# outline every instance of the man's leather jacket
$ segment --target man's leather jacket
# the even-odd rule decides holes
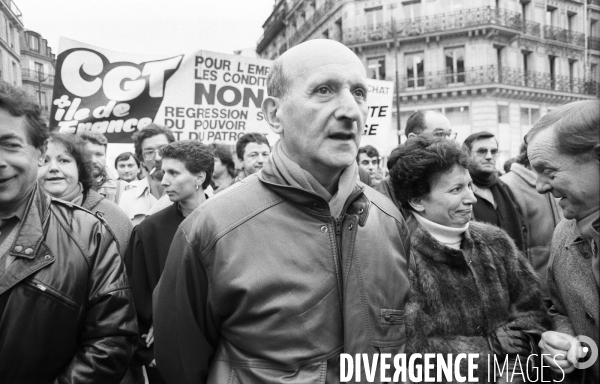
[[[27,205],[24,220],[9,253],[16,258],[0,278],[0,383],[70,383],[118,383],[123,376],[134,351],[138,332],[135,313],[130,291],[116,241],[104,223],[89,212],[65,202],[49,198],[38,185]]]
[[[269,161],[258,176],[250,176],[207,201],[181,224],[171,246],[163,275],[155,293],[154,321],[156,361],[166,381],[177,383],[338,383],[340,379],[340,354],[404,353],[405,340],[404,304],[408,293],[408,232],[400,213],[387,198],[358,182],[347,200],[340,219],[330,216],[328,203],[317,194],[288,185]],[[367,380],[363,369],[360,381]]]

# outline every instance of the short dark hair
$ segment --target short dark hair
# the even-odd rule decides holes
[[[425,119],[425,115],[424,111],[417,111],[410,115],[407,121],[405,129],[405,134],[407,138],[410,133],[417,135],[421,133],[426,130]]]
[[[115,168],[117,168],[118,163],[121,161],[125,161],[131,159],[129,158],[133,158],[138,167],[141,167],[140,162],[133,153],[129,152],[124,152],[117,156],[117,157],[115,160]]]
[[[26,122],[27,136],[31,145],[40,150],[49,138],[49,130],[43,118],[41,109],[35,100],[21,88],[15,87],[3,81],[0,81],[0,108],[6,109],[13,117],[25,117]]]
[[[541,131],[552,126],[554,128],[556,141],[555,142],[558,152],[572,156],[578,157],[583,156],[589,156],[600,147],[600,138],[598,128],[600,125],[600,100],[586,100],[570,103],[562,106],[554,110],[543,116],[532,128],[525,137],[525,141],[528,145],[535,135]]]
[[[89,142],[96,145],[103,145],[105,148],[105,153],[107,148],[108,142],[107,138],[103,134],[95,132],[87,131],[83,131],[78,133],[78,134],[85,143]]]
[[[62,144],[66,150],[74,159],[77,166],[79,177],[79,182],[82,184],[85,194],[91,189],[95,189],[96,181],[93,175],[92,160],[90,152],[85,147],[85,142],[79,135],[54,132],[50,134],[49,141],[50,143],[54,142]]]
[[[531,167],[528,157],[527,152],[527,145],[523,142],[520,147],[520,151],[519,155],[515,158],[515,162],[527,168]]]
[[[236,144],[236,153],[239,160],[243,160],[244,151],[248,143],[254,142],[258,144],[265,144],[271,149],[270,145],[265,136],[259,133],[248,133],[241,136],[238,140]]]
[[[214,157],[218,157],[222,164],[226,166],[227,170],[231,177],[236,177],[235,164],[233,158],[232,153],[228,146],[222,144],[214,143],[210,143],[209,147]]]
[[[467,156],[454,141],[441,139],[430,135],[422,135],[409,140],[402,146],[395,149],[396,161],[390,170],[390,177],[395,195],[404,209],[412,209],[409,203],[411,199],[423,197],[431,191],[432,182],[442,174],[449,171],[457,164],[467,170]]]
[[[142,152],[142,144],[145,139],[159,135],[165,135],[169,143],[172,143],[176,140],[171,130],[163,126],[153,123],[151,123],[139,131],[133,134],[132,139],[134,143],[136,157],[141,160],[143,159]]]
[[[469,154],[472,148],[472,144],[476,141],[488,138],[494,138],[495,140],[495,135],[487,131],[479,131],[481,132],[474,133],[467,137],[464,142],[463,145],[466,150]],[[497,139],[496,142],[497,144]]]
[[[161,157],[178,160],[182,162],[190,173],[196,174],[202,171],[206,172],[206,177],[202,185],[203,189],[207,188],[211,181],[214,168],[214,157],[208,146],[197,140],[184,140],[180,141],[174,142],[161,149],[160,153]]]
[[[510,172],[510,171],[512,164],[516,162],[516,158],[511,158],[507,160],[506,160],[503,165],[504,172],[506,173]]]
[[[370,145],[365,145],[367,146],[360,147],[357,154],[356,160],[359,161],[359,158],[361,153],[365,153],[368,157],[375,157],[379,160],[379,153],[376,148]]]
[[[280,98],[284,98],[287,94],[289,86],[289,79],[285,76],[283,68],[283,64],[280,59],[276,59],[273,63],[272,67],[267,77],[267,92],[268,96]]]

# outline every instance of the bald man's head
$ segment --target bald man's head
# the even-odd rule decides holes
[[[357,62],[361,62],[351,50],[341,43],[332,40],[324,39],[313,39],[305,42],[293,47],[277,58],[273,63],[271,70],[267,79],[267,92],[269,96],[280,98],[285,97],[294,76],[289,73],[291,68],[287,63],[301,63],[305,61],[309,55],[317,57],[324,52],[337,52],[343,55],[348,55],[355,58]]]
[[[412,114],[409,118],[406,125],[405,132],[407,138],[409,138],[423,134],[427,134],[447,138],[451,136],[452,131],[450,123],[447,117],[438,111],[432,110],[425,110],[423,111],[418,111]]]

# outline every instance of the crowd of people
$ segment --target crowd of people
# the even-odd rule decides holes
[[[595,383],[600,379],[598,356],[600,313],[600,101],[568,103],[543,116],[525,136],[520,153],[503,175],[498,169],[499,145],[494,133],[477,131],[458,144],[449,119],[434,109],[415,112],[405,123],[406,141],[390,152],[385,168],[379,151],[371,146],[358,147],[367,112],[367,88],[364,66],[352,51],[332,40],[311,40],[286,51],[273,64],[262,109],[267,123],[280,138],[272,147],[263,134],[247,132],[234,146],[189,140],[176,141],[170,129],[153,123],[133,135],[134,152],[124,152],[115,158],[116,177],[107,165],[107,138],[100,133],[67,134],[46,128],[39,107],[20,89],[0,82],[0,383],[339,383],[341,354],[437,355],[432,366],[416,361],[433,375],[445,358],[463,353],[478,354],[475,376],[482,382],[502,383],[549,382]],[[501,371],[489,356],[508,364]],[[465,359],[457,369],[466,376],[468,367]],[[524,363],[536,355],[537,366]]]

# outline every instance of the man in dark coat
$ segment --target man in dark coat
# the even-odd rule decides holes
[[[36,182],[38,167],[43,164],[49,135],[36,102],[29,100],[25,92],[0,82],[0,383],[119,383],[134,352],[138,332],[134,307],[117,243],[106,222],[88,211],[64,201],[50,198]]]
[[[577,383],[596,383],[600,381],[600,361],[598,357],[600,313],[600,253],[600,103],[597,99],[564,105],[541,118],[526,136],[528,158],[537,174],[536,188],[539,193],[550,193],[559,200],[565,219],[559,223],[554,233],[550,261],[548,267],[548,284],[552,306],[549,311],[553,324],[553,330],[543,334],[540,344],[543,353],[550,354],[544,357],[561,382],[564,373],[568,373],[567,379]]]
[[[495,166],[498,155],[498,144],[493,134],[483,131],[472,134],[462,143],[469,156],[469,172],[473,182],[472,187],[478,201],[473,206],[473,218],[478,221],[489,223],[504,229],[515,242],[521,253],[526,251],[524,234],[526,227],[512,193],[506,184],[500,180]]]

